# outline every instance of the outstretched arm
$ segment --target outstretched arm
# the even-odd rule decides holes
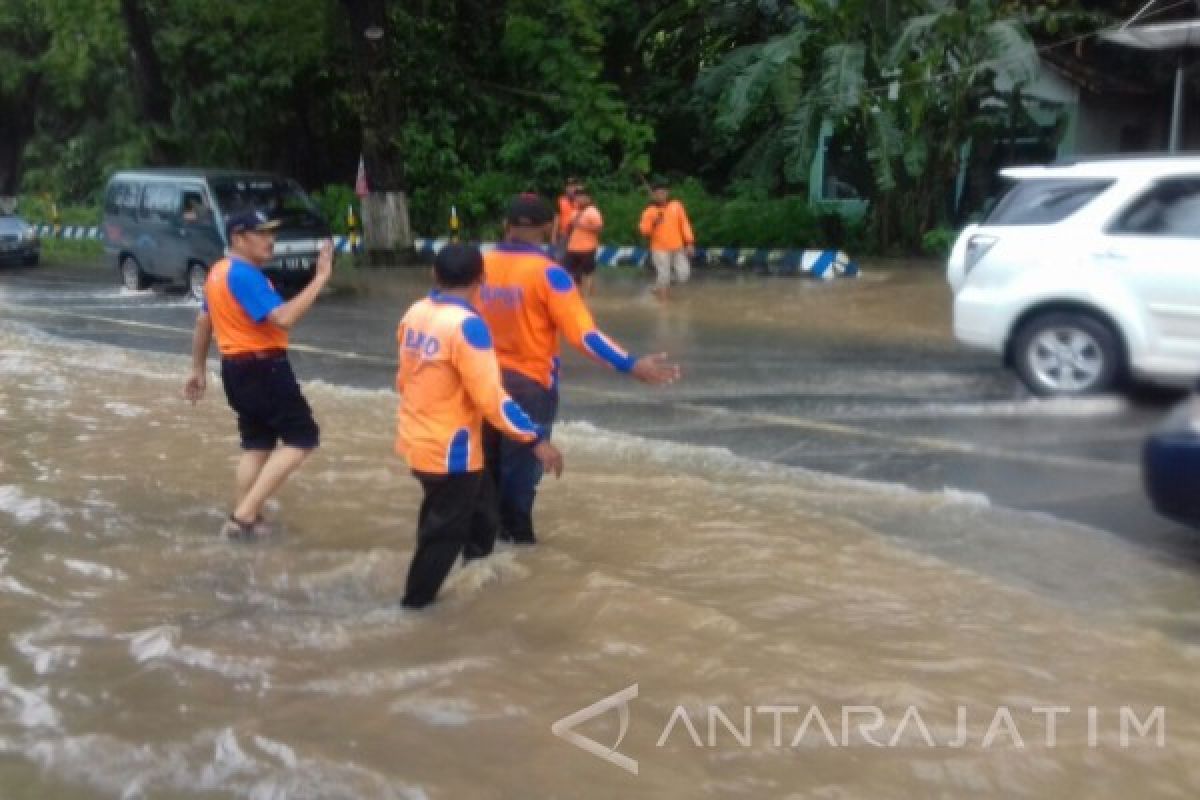
[[[464,388],[474,404],[495,428],[511,438],[524,442],[532,442],[542,437],[542,431],[504,390],[500,381],[500,369],[493,350],[490,333],[485,322],[477,316],[469,316],[462,323],[460,340],[455,343],[452,357],[463,382]]]
[[[568,273],[559,266],[551,266],[546,272],[547,305],[555,325],[571,345],[586,355],[642,382],[657,385],[672,383],[680,377],[680,367],[667,361],[665,353],[639,358],[623,349],[617,342],[598,329],[594,320]]]

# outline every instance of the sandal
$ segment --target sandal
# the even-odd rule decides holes
[[[231,514],[223,524],[220,530],[220,536],[233,540],[247,541],[256,539],[258,535],[256,528],[257,520],[253,523],[247,523],[239,521]]]

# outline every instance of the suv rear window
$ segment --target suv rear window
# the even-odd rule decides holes
[[[1077,212],[1110,187],[1114,181],[1107,179],[1034,179],[1018,181],[1000,200],[982,224],[996,226],[1045,225],[1057,223]]]
[[[1116,234],[1186,238],[1200,238],[1200,179],[1193,177],[1162,179],[1137,198],[1118,217],[1109,231]]]

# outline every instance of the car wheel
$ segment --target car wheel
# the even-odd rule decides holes
[[[25,266],[30,267],[35,267],[39,265],[40,259],[40,254],[34,254],[26,257],[23,262]]]
[[[1023,325],[1015,336],[1013,353],[1016,370],[1027,387],[1036,394],[1046,396],[1078,396],[1102,393],[1112,388],[1123,369],[1122,351],[1115,334],[1108,325],[1087,314],[1068,312],[1053,312],[1038,316]]]
[[[198,301],[203,302],[204,298],[205,284],[207,276],[207,271],[205,267],[198,263],[194,263],[189,266],[187,274],[187,284],[189,296]]]
[[[146,289],[149,284],[148,278],[141,268],[136,259],[130,255],[126,255],[120,263],[120,271],[123,286],[127,289],[133,291],[138,291]]]

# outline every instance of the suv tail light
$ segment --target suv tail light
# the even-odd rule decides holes
[[[970,272],[998,241],[997,237],[989,235],[974,235],[968,240],[964,258],[964,276]]]

